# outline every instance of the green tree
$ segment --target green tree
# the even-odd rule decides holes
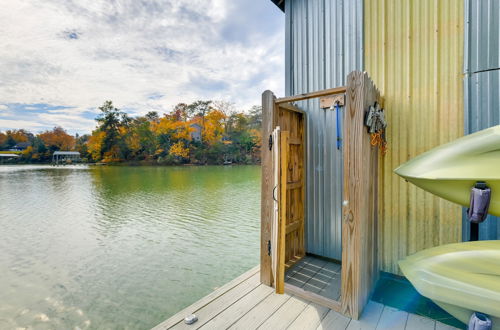
[[[104,102],[104,104],[98,109],[102,112],[96,119],[99,125],[99,130],[104,133],[104,137],[100,151],[102,157],[106,157],[113,160],[118,160],[126,157],[128,153],[127,147],[122,135],[126,132],[131,120],[131,118],[125,113],[121,111],[113,105],[112,101],[109,100]]]

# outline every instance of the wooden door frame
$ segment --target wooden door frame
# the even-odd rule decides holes
[[[263,137],[262,156],[261,246],[261,283],[273,286],[270,258],[268,252],[268,242],[270,238],[270,223],[272,208],[272,165],[270,159],[271,152],[265,142],[278,122],[276,116],[278,106],[293,111],[302,111],[293,105],[292,102],[336,94],[345,94],[346,101],[343,122],[344,136],[343,143],[344,161],[342,223],[342,251],[341,296],[339,301],[332,300],[289,284],[285,284],[285,292],[299,296],[332,309],[354,319],[358,319],[370,297],[379,273],[377,253],[378,241],[377,223],[378,219],[377,197],[378,187],[378,150],[370,145],[370,137],[364,125],[364,115],[368,107],[376,101],[383,104],[380,94],[375,85],[366,72],[353,71],[348,75],[346,87],[339,87],[316,92],[281,98],[276,98],[271,91],[265,91],[262,96],[263,114],[262,139]]]

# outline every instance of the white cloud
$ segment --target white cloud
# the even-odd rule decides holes
[[[104,100],[111,99],[117,106],[138,113],[144,113],[151,110],[168,111],[178,102],[189,102],[199,99],[227,99],[244,108],[260,103],[260,93],[266,89],[272,89],[279,94],[283,94],[283,58],[284,46],[282,22],[283,17],[269,0],[246,1],[220,0],[178,0],[145,2],[133,0],[112,1],[40,0],[17,0],[3,2],[0,14],[0,73],[0,103],[45,104],[68,106],[73,108],[53,111],[42,118],[43,122],[59,120],[68,126],[75,121],[82,121],[77,126],[87,130],[93,128],[93,122],[78,115],[102,104]],[[0,129],[7,127],[5,120],[0,122]],[[158,98],[150,96],[158,94],[166,95]],[[54,117],[61,114],[73,117]]]

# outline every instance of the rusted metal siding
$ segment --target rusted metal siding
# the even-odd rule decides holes
[[[363,65],[362,22],[362,0],[287,0],[285,4],[286,26],[286,95],[292,95],[341,86],[345,84],[348,73],[354,70],[361,70]],[[335,112],[331,110],[323,110],[319,108],[319,99],[297,103],[307,113],[306,174],[306,252],[341,260],[342,151],[336,149],[336,135]]]
[[[500,27],[498,23],[500,19],[500,0],[465,0],[465,42],[464,53],[465,57],[464,66],[465,77],[464,92],[465,100],[464,105],[465,109],[465,135],[493,126],[500,124]],[[480,224],[479,239],[483,240],[500,239],[500,217],[488,216],[485,222]],[[464,214],[463,227],[463,241],[468,240],[470,235],[468,223]]]
[[[389,125],[387,135],[390,149],[381,162],[379,237],[381,270],[393,273],[400,273],[397,261],[424,248],[461,241],[461,207],[436,197],[408,183],[394,174],[393,170],[401,164],[434,147],[462,136],[464,128],[463,121],[463,24],[464,18],[463,1],[451,0],[388,1],[380,0],[364,0],[365,67],[384,96]]]

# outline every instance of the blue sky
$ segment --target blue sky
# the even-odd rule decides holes
[[[284,14],[269,0],[91,0],[17,0],[3,2],[0,15],[0,130],[22,128],[37,132],[60,125],[72,133],[90,132],[95,126],[94,118],[97,113],[97,107],[109,99],[132,115],[140,115],[152,110],[167,112],[178,102],[189,102],[199,99],[209,99],[233,102],[238,109],[246,109],[255,104],[259,104],[261,92],[268,88],[282,96],[284,85]]]

